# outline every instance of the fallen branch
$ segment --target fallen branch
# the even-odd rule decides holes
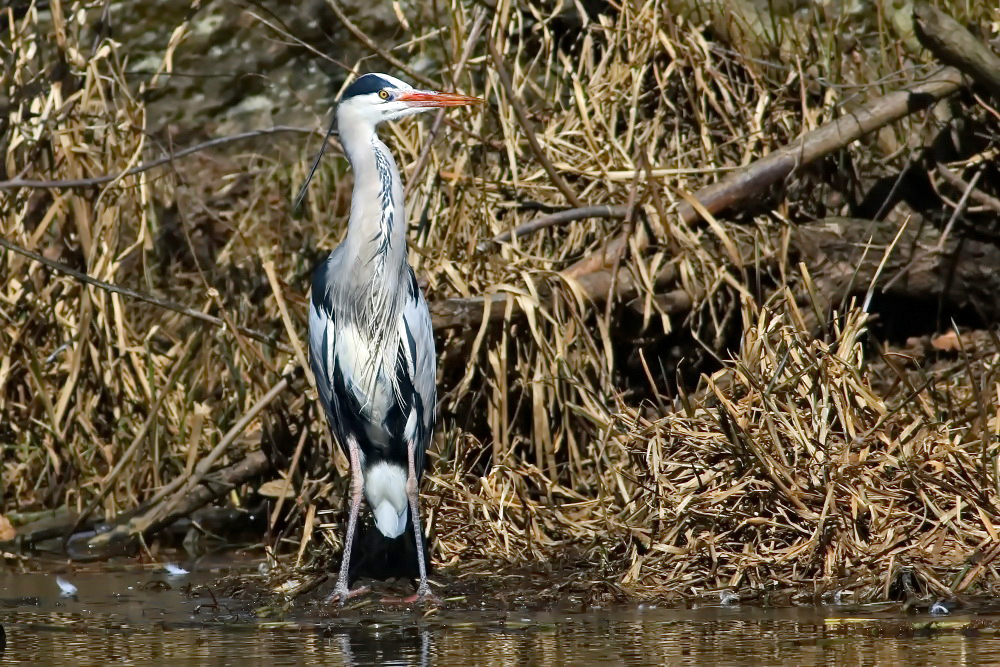
[[[235,423],[207,456],[200,460],[194,471],[189,475],[181,475],[173,480],[154,495],[140,512],[119,518],[111,530],[97,534],[90,538],[82,549],[89,554],[105,554],[118,550],[121,544],[130,542],[135,536],[152,534],[179,518],[220,497],[236,486],[270,468],[270,464],[263,452],[252,452],[237,463],[213,472],[212,467],[232,443],[272,400],[288,387],[289,378],[282,378]]]
[[[105,558],[122,553],[128,553],[134,549],[137,535],[149,535],[182,517],[189,515],[203,506],[225,495],[234,488],[267,473],[273,467],[263,450],[251,451],[240,460],[215,472],[212,476],[205,479],[170,508],[169,512],[160,513],[162,506],[158,505],[128,520],[117,524],[108,531],[96,534],[81,545],[69,545],[73,557],[80,560]]]
[[[954,68],[942,68],[926,81],[876,99],[849,114],[803,135],[793,143],[756,161],[744,169],[733,172],[718,182],[696,192],[693,196],[709,214],[714,215],[748,201],[772,185],[786,178],[796,170],[847,146],[860,138],[957,92],[963,85],[962,75]],[[481,297],[448,299],[430,304],[435,331],[462,328],[479,329],[484,313],[491,323],[504,319],[507,295],[500,294]],[[561,276],[579,281],[587,297],[602,304],[608,295],[612,265],[607,259],[621,257],[630,237],[626,231],[608,242],[601,251],[579,261],[563,271]],[[669,312],[683,312],[691,307],[691,301],[671,292],[669,297],[656,301]],[[695,222],[700,215],[690,203],[682,202],[677,209],[677,215],[686,225]],[[626,278],[616,285],[615,297],[627,298],[635,286]],[[549,221],[556,213],[528,224],[557,224],[559,220]],[[641,251],[649,241],[639,239],[637,246]],[[617,212],[625,207],[608,206],[605,210]],[[592,207],[581,207],[573,211],[580,211]]]
[[[940,62],[954,67],[988,90],[990,94],[995,100],[1000,101],[1000,58],[982,42],[951,16],[931,6],[922,0],[913,4],[913,16],[915,32],[921,44],[931,52]]]
[[[963,76],[955,68],[943,68],[923,82],[878,98],[846,115],[803,135],[792,143],[752,163],[744,169],[732,172],[720,181],[696,192],[693,196],[710,214],[714,215],[748,202],[769,187],[785,179],[801,168],[844,148],[856,140],[906,116],[929,107],[936,102],[957,92],[963,85]],[[628,242],[628,232],[623,232],[605,245],[602,251],[580,260],[563,271],[565,276],[576,277],[610,268],[606,258],[621,257]],[[691,224],[700,217],[692,205],[684,201],[677,207],[677,215],[684,224]],[[648,241],[639,240],[638,249],[642,250]]]
[[[913,221],[902,232],[891,226],[880,225],[870,220],[847,218],[829,218],[818,222],[795,227],[788,244],[794,259],[807,265],[820,299],[820,311],[827,311],[835,304],[847,303],[852,296],[862,298],[872,283],[879,294],[913,303],[936,302],[952,309],[970,309],[988,322],[995,322],[1000,315],[1000,304],[995,297],[1000,291],[1000,277],[994,269],[1000,262],[1000,249],[994,244],[945,233],[931,225]],[[898,233],[893,252],[883,261],[883,249],[889,247]]]

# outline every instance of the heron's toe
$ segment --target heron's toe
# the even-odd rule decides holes
[[[326,599],[325,603],[330,604],[338,603],[341,607],[346,603],[348,599],[367,593],[371,589],[367,586],[363,586],[352,590],[345,586],[338,585]]]

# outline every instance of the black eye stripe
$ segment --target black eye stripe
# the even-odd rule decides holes
[[[374,93],[379,93],[382,89],[394,87],[390,82],[376,74],[365,74],[353,82],[343,93],[342,100],[346,100],[356,96]]]

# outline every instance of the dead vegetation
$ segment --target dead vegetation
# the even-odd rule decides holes
[[[359,64],[489,98],[490,108],[385,129],[407,182],[413,265],[425,284],[439,334],[441,426],[425,486],[437,564],[468,573],[568,557],[594,577],[642,595],[695,595],[727,587],[771,600],[844,589],[866,599],[898,595],[900,572],[914,573],[921,592],[952,595],[995,590],[1000,510],[998,340],[974,329],[992,327],[999,117],[985,91],[920,48],[908,10],[881,3],[869,14],[845,14],[832,2],[739,13],[729,26],[705,4],[652,1],[620,4],[503,3],[494,10],[462,1],[410,13],[389,65]],[[159,73],[126,79],[127,48],[92,32],[101,7],[55,2],[2,11],[0,237],[41,257],[0,253],[0,428],[5,510],[28,545],[115,518],[112,531],[70,543],[72,555],[103,555],[139,532],[151,540],[164,523],[212,499],[268,513],[270,547],[288,563],[327,559],[340,533],[316,529],[336,520],[346,469],[327,437],[301,366],[308,277],[314,261],[342,236],[352,182],[340,157],[325,161],[301,219],[289,207],[316,141],[297,131],[295,161],[283,159],[272,137],[243,152],[215,148],[147,170],[142,166],[177,151],[166,128],[148,127],[143,99],[156,91],[201,15],[193,10],[172,34]],[[961,15],[984,45],[997,38],[996,16]],[[38,532],[29,520],[57,507],[69,517]],[[149,295],[147,302],[107,290],[108,284]],[[340,25],[353,14],[330,0]],[[83,282],[53,262],[102,282]]]

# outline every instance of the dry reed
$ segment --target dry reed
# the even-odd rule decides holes
[[[865,100],[921,76],[920,59],[885,15],[853,17],[820,7],[779,19],[787,35],[777,42],[716,39],[669,2],[622,3],[584,14],[581,5],[503,2],[493,12],[454,0],[441,12],[413,9],[394,59],[423,66],[441,86],[491,99],[490,108],[385,128],[408,184],[412,261],[432,302],[491,294],[506,298],[503,321],[441,332],[441,426],[426,487],[438,563],[470,568],[556,559],[572,550],[596,574],[638,594],[699,594],[729,586],[775,596],[849,588],[865,598],[885,596],[899,566],[912,567],[936,594],[995,588],[1000,581],[988,553],[999,519],[997,344],[990,338],[962,351],[951,367],[924,368],[896,353],[882,356],[858,307],[829,316],[809,294],[809,272],[787,264],[787,224],[837,212],[842,191],[856,194],[909,161],[936,121],[931,114],[905,120],[843,151],[823,169],[851,164],[853,181],[817,168],[728,221],[679,223],[673,210],[688,194]],[[222,329],[82,283],[10,252],[0,255],[0,437],[6,515],[63,506],[82,511],[97,500],[111,517],[182,481],[299,359],[311,263],[342,236],[351,182],[342,159],[331,158],[321,167],[303,218],[291,216],[289,195],[301,179],[310,145],[302,142],[296,166],[279,163],[263,144],[251,155],[198,156],[88,187],[6,187],[0,191],[0,231],[5,239],[98,278],[221,317]],[[5,177],[54,181],[123,173],[161,153],[159,128],[147,127],[142,93],[157,82],[124,79],[122,47],[109,40],[92,41],[86,28],[97,10],[53,1],[49,12],[3,10],[3,103],[10,111],[0,125]],[[339,505],[345,468],[329,442],[307,383],[300,378],[218,456],[221,465],[265,444],[281,452],[295,490],[276,550],[301,560],[326,507]],[[628,242],[604,295],[588,293],[567,266],[601,255],[608,239],[626,229]],[[615,217],[568,221],[498,244],[482,244],[547,212],[578,204],[624,206]],[[772,267],[771,297],[748,267],[763,259]],[[287,443],[262,434],[277,420],[293,425]],[[237,327],[248,327],[283,343],[283,349],[251,339]],[[256,483],[228,499],[237,505],[255,502]],[[177,26],[168,53],[182,52],[187,23]],[[688,307],[672,308],[661,281],[678,293]],[[885,39],[895,47],[865,59]],[[635,288],[626,300],[615,297],[626,282]],[[339,530],[321,533],[335,548]]]

